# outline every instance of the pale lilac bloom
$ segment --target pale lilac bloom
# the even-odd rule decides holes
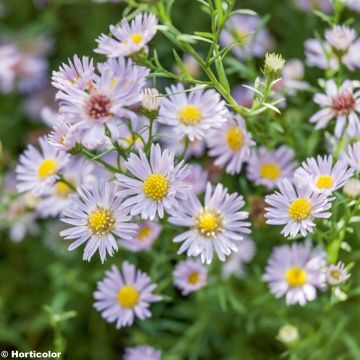
[[[360,91],[354,92],[355,85],[353,81],[347,80],[338,88],[334,80],[330,80],[326,81],[325,94],[318,93],[313,97],[314,102],[320,105],[322,109],[313,115],[309,120],[312,123],[316,123],[316,129],[320,129],[325,128],[332,119],[336,117],[335,134],[336,137],[340,138],[346,128],[350,136],[354,136],[360,132],[360,122],[359,118],[360,108]]]
[[[153,220],[157,214],[163,219],[165,212],[172,213],[179,205],[179,201],[184,200],[189,192],[190,188],[184,181],[188,174],[188,170],[183,160],[175,166],[175,155],[167,149],[162,151],[159,144],[152,144],[150,152],[150,157],[148,160],[141,148],[138,155],[131,153],[128,159],[123,165],[126,170],[128,170],[130,176],[120,174],[116,174],[117,182],[119,186],[118,196],[127,198],[124,202],[124,206],[131,207],[130,211],[131,215],[140,215],[144,220],[148,219]]]
[[[149,309],[150,303],[161,301],[161,296],[155,295],[153,293],[157,286],[151,282],[150,277],[145,273],[139,270],[133,265],[125,261],[122,266],[121,272],[117,267],[113,265],[110,271],[105,272],[105,278],[97,283],[97,289],[94,293],[94,297],[95,301],[94,306],[96,310],[100,312],[102,317],[109,323],[116,323],[116,328],[131,326],[136,318],[143,320],[152,316]]]
[[[107,255],[112,256],[118,249],[116,238],[130,239],[134,235],[137,228],[137,224],[129,223],[132,219],[129,215],[129,210],[123,206],[122,199],[115,196],[116,189],[114,185],[103,180],[95,182],[77,189],[78,194],[71,195],[71,202],[68,207],[64,210],[61,221],[65,222],[71,226],[59,234],[67,240],[74,240],[68,248],[70,252],[86,242],[83,259],[89,261],[98,250],[102,264],[105,260]]]
[[[360,12],[360,1],[358,0],[346,0],[346,4],[348,8],[357,12]]]
[[[46,138],[43,137],[39,139],[40,151],[31,145],[28,146],[28,147],[20,157],[19,162],[16,168],[17,180],[17,190],[20,192],[31,192],[36,195],[44,194],[59,178],[59,173],[66,165],[70,159],[70,155],[62,151],[57,150],[49,144]]]
[[[202,288],[206,285],[207,281],[207,275],[208,271],[206,266],[195,260],[191,259],[187,259],[178,263],[175,268],[173,272],[173,280],[174,284],[177,288],[181,290],[181,294],[185,296]]]
[[[332,49],[329,43],[321,41],[317,39],[309,39],[304,42],[306,60],[306,64],[311,67],[317,67],[321,69],[325,69],[338,70],[340,65],[339,60],[336,54],[332,53]]]
[[[318,218],[329,218],[331,213],[327,211],[331,208],[331,204],[327,196],[321,193],[315,192],[309,187],[295,187],[287,178],[279,184],[279,190],[270,195],[266,196],[265,201],[268,205],[265,209],[266,211],[265,216],[267,224],[276,225],[285,225],[281,233],[286,237],[291,236],[295,236],[299,233],[303,236],[312,231],[315,226],[314,220]]]
[[[239,115],[232,115],[232,117],[219,129],[214,130],[208,133],[206,139],[209,150],[209,155],[215,158],[214,164],[225,169],[226,173],[233,174],[240,173],[243,165],[250,157],[250,147],[255,144],[250,133],[246,129],[245,120]]]
[[[312,10],[316,9],[329,13],[332,11],[332,5],[331,0],[295,0],[297,6],[301,9],[307,11],[312,11]]]
[[[112,58],[132,55],[142,50],[148,51],[147,45],[154,37],[157,31],[157,25],[158,21],[155,15],[151,14],[147,14],[139,13],[130,23],[124,18],[120,25],[110,25],[110,31],[113,36],[114,37],[102,34],[96,40],[98,46],[94,51],[97,53],[105,55],[110,58]]]
[[[161,360],[161,352],[158,350],[150,346],[146,345],[141,345],[139,346],[126,348],[123,360]]]
[[[67,122],[65,117],[61,117],[61,120],[56,124],[54,126],[52,130],[48,136],[48,140],[49,144],[53,146],[55,149],[60,150],[66,151],[70,150],[75,146],[77,142],[81,143],[81,131],[78,130],[77,124],[71,124]]]
[[[348,163],[351,167],[353,169],[357,172],[360,173],[360,141],[359,141],[352,145],[349,145],[347,151],[345,155],[345,158]]]
[[[187,137],[192,141],[196,139],[200,140],[204,138],[209,130],[213,128],[220,128],[227,119],[228,111],[225,103],[217,92],[211,89],[205,91],[196,87],[191,88],[189,93],[185,92],[185,87],[181,84],[177,84],[165,89],[168,96],[161,98],[161,104],[157,121],[165,125],[172,127],[175,137]]]
[[[247,165],[247,177],[257,185],[263,185],[270,189],[274,189],[282,180],[287,178],[290,179],[293,174],[295,166],[294,157],[294,150],[284,145],[275,150],[271,151],[263,147],[262,147],[257,151],[252,152]]]
[[[240,105],[249,108],[251,108],[253,103],[254,98],[254,94],[252,91],[245,87],[241,85],[238,85],[231,88],[231,95],[236,102]]]
[[[200,165],[196,163],[193,163],[188,165],[189,172],[188,176],[184,179],[184,182],[191,186],[192,186],[192,191],[197,195],[205,191],[207,180],[208,182],[208,172]]]
[[[286,245],[275,247],[267,265],[263,279],[267,282],[271,292],[277,298],[285,296],[287,305],[292,305],[299,304],[303,306],[308,302],[316,299],[317,289],[324,290],[326,286],[325,283],[326,253],[318,248],[313,248],[310,242],[304,243],[295,243],[291,245]]]
[[[328,283],[329,284],[333,286],[338,285],[344,282],[351,276],[345,268],[345,264],[341,262],[337,263],[339,264],[332,264],[328,266],[326,274],[326,279]]]
[[[335,49],[340,51],[344,51],[348,50],[357,37],[357,34],[355,30],[345,25],[337,25],[330,29],[325,30],[325,38],[328,43]]]
[[[0,45],[0,87],[1,91],[7,93],[13,90],[15,83],[16,75],[15,68],[16,64],[20,61],[21,55],[20,51],[17,46],[13,43],[6,43]]]
[[[238,250],[237,243],[244,239],[243,235],[250,233],[248,218],[248,212],[241,211],[245,204],[242,196],[235,193],[229,194],[227,189],[220,184],[214,187],[208,182],[205,193],[204,206],[199,200],[192,191],[189,196],[169,219],[172,224],[188,228],[188,230],[175,237],[173,241],[177,243],[183,242],[178,252],[180,254],[186,252],[188,256],[200,256],[203,263],[211,264],[214,252],[221,261],[225,261],[226,257]]]
[[[333,156],[317,156],[317,158],[311,157],[312,158],[307,158],[295,172],[294,177],[294,183],[300,187],[310,187],[315,192],[323,193],[329,195],[336,190],[342,188],[347,180],[353,176],[353,170],[349,168],[347,162],[344,160],[339,160],[333,165]]]

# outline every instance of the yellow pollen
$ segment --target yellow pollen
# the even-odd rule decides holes
[[[159,201],[163,199],[167,195],[169,187],[169,183],[165,176],[161,174],[154,173],[154,174],[148,176],[145,180],[143,184],[143,189],[146,196],[148,198],[154,201]]]
[[[332,188],[334,181],[333,182],[333,177],[328,175],[322,175],[324,176],[319,176],[319,177],[316,184],[317,188],[322,189],[328,189]]]
[[[76,76],[78,77],[75,77],[71,80],[70,81],[74,86],[79,79],[80,81],[80,76]]]
[[[193,285],[197,284],[200,278],[200,276],[199,272],[195,271],[193,272],[191,272],[188,276],[188,282]]]
[[[261,165],[260,170],[260,175],[261,177],[271,181],[275,181],[276,180],[280,177],[281,173],[281,169],[280,168],[277,164],[273,163],[265,163]]]
[[[227,130],[226,139],[227,144],[231,150],[235,152],[240,150],[243,147],[244,143],[244,135],[241,129],[237,126],[232,126]]]
[[[60,181],[55,184],[55,194],[59,197],[64,198],[68,197],[68,196],[72,191],[72,190],[69,185],[62,181]]]
[[[288,208],[288,212],[291,219],[294,220],[299,221],[307,219],[311,216],[312,209],[312,205],[310,201],[307,199],[302,198],[298,198],[291,203]]]
[[[131,134],[124,138],[123,143],[124,141],[124,146],[129,147],[135,144],[139,145],[143,144],[142,143],[140,136],[134,136]]]
[[[143,39],[143,36],[140,34],[134,33],[136,34],[132,34],[130,37],[130,38],[134,43],[138,45],[139,44],[140,44]]]
[[[200,110],[195,106],[191,105],[187,105],[182,108],[179,112],[179,119],[181,123],[187,126],[191,126],[196,125],[201,121],[202,115]]]
[[[306,272],[302,269],[297,267],[292,267],[287,270],[285,275],[285,279],[289,286],[294,287],[301,286],[305,284],[307,280],[307,276]]]
[[[110,86],[110,89],[114,88],[114,86],[118,83],[118,79],[113,79],[111,82],[109,88]]]
[[[38,169],[38,177],[42,180],[43,180],[52,175],[56,173],[57,167],[57,162],[53,159],[45,159],[40,165]]]
[[[330,277],[335,280],[338,281],[340,281],[342,279],[342,275],[340,271],[338,269],[334,269],[330,271]]]
[[[144,240],[146,238],[151,234],[151,230],[149,226],[145,226],[143,227],[138,231],[137,235],[137,239],[140,241]]]
[[[115,224],[115,219],[112,211],[109,209],[99,207],[89,215],[88,220],[88,225],[93,235],[102,236],[106,235],[112,232]]]
[[[134,286],[130,285],[125,285],[118,291],[117,298],[119,303],[122,307],[127,308],[132,308],[136,305],[137,305],[139,298],[139,292]]]
[[[211,237],[217,235],[223,228],[223,221],[220,212],[216,212],[212,210],[203,209],[198,215],[195,221],[195,227],[200,234],[206,237]]]

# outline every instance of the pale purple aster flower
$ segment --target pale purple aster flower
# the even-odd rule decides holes
[[[360,4],[359,0],[346,0],[346,4],[348,8],[357,12],[360,12]]]
[[[338,285],[344,282],[351,276],[347,271],[345,268],[345,264],[341,262],[337,263],[339,264],[332,264],[327,267],[326,278],[328,284],[333,285],[331,286]]]
[[[209,132],[206,138],[207,144],[209,148],[209,155],[215,158],[214,164],[225,169],[226,173],[233,174],[240,173],[244,162],[248,160],[250,156],[250,147],[255,144],[250,133],[246,129],[245,120],[239,115],[233,115],[221,128]]]
[[[19,63],[21,56],[20,50],[18,48],[14,43],[6,43],[0,45],[0,87],[1,91],[7,93],[13,90],[15,84],[16,76],[15,67],[17,63]]]
[[[189,228],[188,230],[175,237],[173,241],[177,243],[183,242],[178,252],[180,254],[186,252],[188,256],[200,256],[203,263],[211,264],[214,252],[222,262],[225,258],[238,249],[237,243],[243,239],[243,235],[250,233],[248,218],[248,212],[241,211],[245,203],[242,196],[235,193],[229,194],[227,189],[220,184],[213,188],[208,182],[205,194],[204,204],[203,206],[192,191],[188,198],[183,202],[174,215],[169,218],[169,222],[175,225]]]
[[[196,139],[200,140],[204,138],[209,129],[221,127],[227,120],[228,111],[224,102],[216,91],[212,90],[203,90],[196,87],[190,89],[190,93],[186,93],[183,84],[177,84],[165,89],[168,95],[162,98],[158,117],[157,121],[161,123],[172,127],[175,137],[182,138],[186,136],[192,141]]]
[[[155,222],[147,221],[148,220],[137,223],[138,227],[134,236],[128,239],[123,239],[118,243],[130,251],[135,252],[149,250],[152,246],[154,242],[159,236],[162,230],[162,225]]]
[[[301,167],[296,170],[294,176],[294,183],[299,187],[310,187],[315,192],[323,193],[329,195],[336,190],[342,188],[347,180],[353,176],[353,170],[349,168],[347,162],[344,160],[339,160],[333,165],[333,156],[317,156],[317,158],[309,158],[301,164]]]
[[[301,9],[307,11],[311,11],[315,9],[316,9],[329,13],[332,11],[332,5],[331,0],[295,0],[297,6]]]
[[[67,240],[74,240],[68,249],[70,252],[86,242],[83,259],[89,261],[98,250],[102,264],[105,261],[107,254],[111,256],[118,250],[118,245],[114,236],[125,239],[129,239],[134,235],[137,228],[137,224],[129,223],[132,219],[127,208],[124,207],[120,198],[115,196],[116,187],[104,180],[100,180],[78,189],[78,194],[71,195],[71,202],[64,212],[61,220],[71,226],[59,234]]]
[[[230,17],[220,35],[220,42],[224,47],[236,42],[240,44],[231,49],[235,55],[241,59],[253,57],[262,57],[268,49],[269,50],[273,45],[273,39],[269,32],[262,27],[261,19],[257,16],[241,14],[242,15],[234,15]]]
[[[124,18],[120,25],[115,26],[113,25],[110,26],[110,32],[116,38],[103,34],[101,34],[96,41],[98,43],[98,47],[94,51],[97,53],[105,55],[110,58],[112,58],[132,55],[142,50],[147,51],[147,45],[154,37],[157,31],[157,25],[158,21],[155,15],[151,14],[147,14],[139,13],[130,23]]]
[[[149,309],[150,303],[161,301],[161,296],[152,294],[158,285],[152,283],[150,277],[145,273],[139,270],[133,265],[125,261],[122,266],[121,272],[117,267],[113,265],[110,271],[106,272],[105,278],[97,283],[97,289],[94,294],[95,303],[94,307],[100,312],[102,317],[109,323],[116,323],[116,328],[131,326],[136,318],[143,320],[152,316]]]
[[[161,360],[161,352],[158,350],[150,346],[146,345],[142,345],[134,347],[129,347],[125,349],[124,360]]]
[[[306,60],[306,64],[311,67],[317,67],[324,70],[326,69],[337,70],[339,69],[340,65],[338,57],[332,51],[331,45],[327,42],[323,42],[317,39],[309,39],[304,42]]]
[[[54,125],[53,130],[49,133],[48,137],[48,141],[50,145],[52,145],[55,149],[60,150],[66,151],[70,150],[75,146],[77,142],[81,143],[81,132],[78,131],[78,126],[75,124],[71,124],[66,121],[64,117],[63,117],[58,123]]]
[[[335,49],[340,51],[344,51],[348,50],[357,37],[357,34],[355,30],[345,25],[337,25],[330,29],[325,30],[325,38],[328,43]]]
[[[185,296],[202,288],[206,285],[207,281],[207,275],[208,271],[206,266],[193,259],[188,259],[178,263],[175,268],[173,272],[173,281],[175,286],[180,290],[181,290],[181,294]]]
[[[189,172],[188,176],[184,179],[184,182],[191,186],[192,186],[192,191],[197,195],[205,191],[207,180],[208,182],[208,172],[201,165],[194,163],[193,164],[189,164],[188,168]]]
[[[347,151],[345,155],[345,158],[348,163],[356,172],[360,173],[360,141],[359,141],[352,145],[349,145]]]
[[[17,180],[17,190],[20,192],[25,192],[29,191],[36,195],[44,194],[55,182],[59,177],[59,173],[69,161],[70,155],[62,151],[58,151],[50,145],[45,137],[39,138],[40,151],[31,145],[26,149],[19,159],[19,163],[16,168]]]
[[[245,87],[241,85],[238,85],[231,88],[231,95],[236,102],[240,105],[249,108],[251,108],[254,100],[254,94],[252,91]]]
[[[331,119],[336,118],[335,132],[335,136],[340,138],[346,128],[350,136],[353,136],[360,132],[360,121],[358,115],[360,112],[360,91],[354,92],[355,84],[351,81],[347,80],[338,88],[334,80],[330,80],[326,82],[326,89],[325,87],[326,94],[318,93],[314,95],[314,102],[320,105],[322,109],[313,115],[309,120],[312,123],[316,123],[316,129],[321,129],[326,127]]]
[[[282,146],[275,150],[270,151],[263,147],[262,147],[257,151],[252,152],[247,165],[247,177],[257,185],[264,185],[269,189],[273,189],[284,179],[288,178],[288,179],[292,178],[295,166],[294,157],[294,151],[290,148],[286,146]]]
[[[129,172],[132,177],[121,174],[116,174],[117,182],[119,186],[118,195],[125,198],[124,206],[132,207],[130,211],[131,215],[140,215],[144,219],[148,219],[153,220],[157,214],[163,219],[165,212],[170,213],[178,207],[180,201],[185,199],[190,189],[186,184],[184,180],[188,174],[187,166],[182,161],[175,166],[175,155],[167,149],[162,151],[159,144],[152,144],[150,152],[150,159],[147,159],[145,154],[140,148],[139,155],[131,153],[128,159],[123,165]]]
[[[306,236],[307,233],[312,231],[315,226],[314,220],[317,218],[328,218],[332,214],[328,211],[332,205],[326,195],[314,191],[309,187],[298,188],[293,186],[289,180],[285,179],[279,185],[279,190],[270,195],[266,196],[265,201],[268,205],[265,209],[266,211],[265,216],[267,224],[276,225],[285,225],[281,233],[286,237],[291,236],[295,236],[300,232],[302,236]]]
[[[301,243],[295,243],[291,245],[286,245],[274,248],[273,252],[268,262],[263,278],[268,284],[271,292],[278,298],[285,296],[287,305],[299,304],[303,306],[309,301],[315,300],[317,289],[325,290],[325,277],[326,253],[316,248],[312,248],[311,243],[307,242],[305,244]]]

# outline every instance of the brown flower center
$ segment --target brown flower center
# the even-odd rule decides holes
[[[91,118],[96,120],[100,119],[109,115],[111,104],[111,100],[106,96],[101,94],[97,94],[91,96],[86,105],[86,109],[87,113]]]
[[[347,115],[351,113],[354,109],[356,104],[356,100],[351,90],[346,90],[342,92],[337,96],[332,99],[332,108],[337,114],[338,115]]]

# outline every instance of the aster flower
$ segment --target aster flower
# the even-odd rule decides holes
[[[335,26],[331,29],[327,29],[325,32],[325,38],[328,43],[335,49],[341,51],[346,51],[351,45],[355,40],[357,38],[357,34],[355,30],[345,25],[339,25]]]
[[[294,183],[300,187],[308,187],[310,186],[313,191],[323,193],[327,195],[344,186],[345,182],[353,175],[353,171],[348,168],[347,162],[343,160],[338,160],[333,166],[333,160],[332,156],[325,156],[323,157],[319,156],[316,158],[309,158],[301,164],[301,167],[296,170],[294,176]]]
[[[234,115],[227,121],[228,122],[219,129],[214,130],[209,133],[206,139],[208,147],[210,148],[209,153],[210,156],[215,157],[215,165],[224,168],[227,173],[231,174],[240,173],[243,163],[248,160],[250,153],[250,147],[255,145],[250,133],[247,132],[244,119],[238,115]]]
[[[353,169],[357,172],[360,173],[360,141],[352,145],[349,145],[347,151],[346,155],[345,153],[345,158],[348,163],[351,167]]]
[[[320,10],[328,13],[332,11],[332,5],[330,1],[328,0],[295,0],[296,3],[299,8],[306,11],[311,11],[315,9],[319,9]]]
[[[105,261],[107,254],[111,256],[118,250],[118,246],[114,236],[124,239],[129,239],[134,235],[138,225],[130,223],[131,219],[129,212],[123,205],[121,199],[115,196],[115,187],[101,179],[99,183],[94,182],[89,186],[84,186],[78,189],[78,194],[71,196],[71,204],[64,210],[62,221],[70,225],[68,229],[61,231],[60,235],[69,240],[74,240],[68,249],[70,252],[86,242],[83,259],[89,261],[98,250],[102,264]]]
[[[233,251],[237,251],[237,242],[243,240],[243,234],[250,234],[250,223],[245,221],[248,217],[248,213],[244,211],[240,211],[244,205],[243,197],[235,193],[229,194],[227,189],[218,183],[214,189],[209,182],[206,187],[204,205],[202,205],[196,196],[191,192],[188,198],[181,205],[173,216],[169,218],[169,222],[178,226],[189,227],[189,230],[175,237],[173,241],[177,243],[183,242],[178,252],[180,254],[186,251],[188,256],[200,256],[203,263],[209,264],[212,262],[214,250],[221,261],[225,261],[226,256],[230,255]]]
[[[62,119],[55,124],[52,131],[48,134],[48,140],[49,144],[53,146],[55,149],[60,150],[67,151],[72,149],[81,138],[81,132],[77,131],[77,125],[75,124],[72,125],[62,118]]]
[[[336,54],[332,52],[332,49],[330,44],[326,42],[323,42],[317,39],[309,39],[304,42],[306,60],[306,64],[311,67],[315,67],[326,70],[324,69],[338,70],[340,65],[339,60]]]
[[[348,8],[354,11],[359,12],[360,12],[360,2],[357,0],[346,0],[346,4]]]
[[[159,91],[155,88],[145,88],[141,93],[141,101],[143,109],[147,111],[152,112],[158,111],[158,110],[160,106],[160,95]]]
[[[348,196],[355,198],[359,196],[360,194],[360,182],[358,179],[352,178],[346,181],[343,188],[343,192]]]
[[[201,90],[195,87],[187,94],[182,84],[178,84],[166,89],[166,93],[170,95],[162,98],[158,117],[157,121],[161,123],[172,127],[176,137],[182,138],[186,136],[192,141],[196,139],[200,140],[205,137],[207,131],[212,128],[219,128],[227,119],[228,112],[224,101],[220,99],[220,95],[213,90]]]
[[[207,267],[195,260],[191,259],[187,259],[187,260],[179,262],[176,266],[174,272],[173,271],[174,284],[177,288],[181,290],[181,294],[185,296],[200,289],[206,285],[207,281]]]
[[[94,294],[95,303],[94,306],[101,314],[104,319],[110,323],[116,322],[116,328],[131,326],[136,318],[143,320],[152,316],[149,309],[150,303],[161,301],[161,297],[152,293],[158,285],[152,284],[149,276],[145,273],[139,270],[133,265],[125,261],[122,266],[121,272],[117,267],[112,266],[111,270],[106,272],[105,278],[97,283],[97,289]]]
[[[161,352],[150,346],[146,345],[141,345],[139,346],[127,348],[125,350],[124,360],[161,360]]]
[[[159,236],[162,230],[162,226],[157,223],[149,221],[144,221],[137,223],[138,227],[135,235],[129,239],[122,240],[119,244],[125,248],[133,252],[137,252],[147,250],[149,250],[154,242]]]
[[[110,58],[132,55],[142,50],[147,51],[147,45],[154,37],[157,31],[157,25],[158,21],[155,15],[151,14],[146,14],[140,13],[129,23],[125,18],[119,26],[110,25],[110,32],[116,38],[103,34],[95,41],[98,43],[98,47],[94,51],[97,53],[105,55]]]
[[[14,87],[16,78],[15,68],[16,64],[20,61],[21,54],[17,46],[13,43],[4,43],[6,44],[1,44],[0,49],[0,88],[2,92],[7,93],[11,91]]]
[[[326,274],[326,279],[329,284],[333,286],[338,285],[346,281],[350,276],[350,275],[345,268],[345,267],[344,263],[340,262],[337,264],[332,264],[328,266]]]
[[[267,265],[263,278],[268,284],[271,292],[278,298],[285,296],[287,305],[299,304],[303,306],[309,301],[315,300],[316,296],[316,289],[325,289],[325,265],[326,253],[316,248],[312,248],[310,242],[304,244],[296,243],[289,245],[275,247]]]
[[[62,170],[69,160],[70,156],[64,152],[54,149],[47,141],[45,137],[39,138],[40,151],[35,148],[30,144],[27,149],[19,158],[19,163],[16,168],[17,178],[17,190],[20,192],[25,192],[29,191],[36,195],[40,195],[46,192],[55,182],[59,177],[58,173]]]
[[[267,224],[276,225],[285,225],[284,229],[280,232],[285,236],[295,236],[300,232],[303,237],[309,232],[312,232],[315,225],[314,220],[317,218],[328,218],[332,214],[326,210],[330,209],[331,205],[326,195],[314,191],[309,187],[295,188],[289,180],[285,179],[279,185],[279,190],[273,194],[266,196],[265,201],[268,205],[265,216]]]
[[[360,121],[358,115],[360,111],[360,92],[358,91],[354,93],[354,82],[346,80],[339,89],[333,79],[326,82],[326,94],[317,93],[314,97],[314,102],[320,105],[323,108],[312,116],[309,121],[312,123],[316,123],[316,129],[325,128],[331,119],[336,118],[335,133],[335,137],[341,137],[342,134],[347,125],[349,135],[352,136],[360,132]]]
[[[195,164],[189,164],[188,168],[189,172],[188,176],[184,179],[184,182],[191,186],[193,191],[195,195],[197,195],[205,191],[206,185],[208,178],[208,173],[201,165],[197,164],[193,163]]]
[[[116,174],[117,181],[119,186],[118,196],[125,197],[129,197],[124,201],[124,206],[132,207],[130,211],[131,215],[140,215],[144,219],[148,219],[153,220],[157,214],[163,219],[165,212],[170,212],[179,206],[179,201],[185,199],[189,189],[184,180],[188,174],[187,167],[182,160],[178,165],[174,166],[175,155],[166,148],[163,152],[158,144],[152,144],[150,152],[150,160],[147,159],[144,152],[140,149],[138,155],[131,153],[128,159],[123,165],[129,172],[132,177],[121,174]]]
[[[252,152],[252,153],[248,162],[247,171],[247,177],[257,185],[264,185],[269,189],[273,189],[284,179],[292,177],[295,165],[294,160],[294,151],[286,146],[282,146],[272,152],[263,147],[260,148],[258,152]]]

